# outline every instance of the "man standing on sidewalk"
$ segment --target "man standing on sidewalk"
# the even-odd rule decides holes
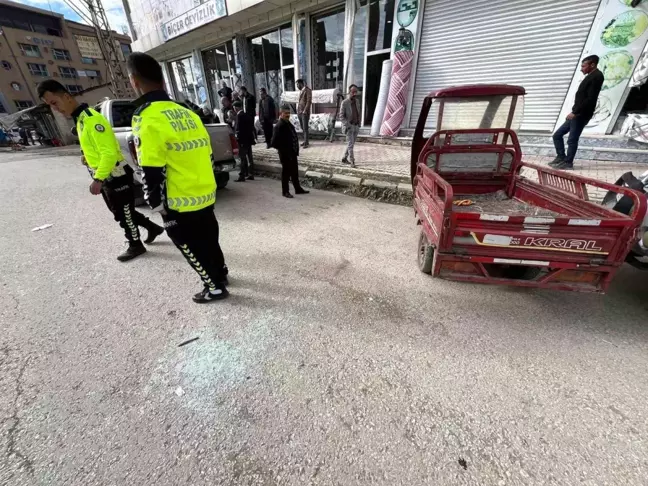
[[[241,160],[241,168],[237,182],[243,182],[246,180],[254,180],[253,172],[254,166],[252,152],[252,147],[255,143],[254,132],[254,118],[247,113],[243,111],[243,106],[241,101],[236,101],[233,105],[236,112],[235,132],[239,147],[239,156]]]
[[[82,163],[87,166],[93,181],[89,188],[91,194],[96,195],[101,194],[108,208],[124,231],[129,247],[116,258],[122,262],[130,260],[146,252],[140,237],[139,226],[146,228],[149,233],[144,243],[151,243],[164,232],[163,228],[153,222],[148,218],[135,210],[133,174],[133,169],[124,161],[119,144],[109,123],[103,115],[84,104],[80,104],[58,81],[51,79],[39,84],[37,88],[38,95],[42,100],[64,116],[73,117],[82,151]]]
[[[309,148],[309,123],[311,111],[312,99],[312,92],[310,88],[306,86],[303,79],[298,79],[296,82],[297,87],[300,91],[297,109],[298,118],[304,135],[304,141],[301,146],[304,148]]]
[[[273,125],[277,118],[276,106],[272,97],[268,96],[267,92],[265,88],[260,88],[259,116],[259,120],[263,130],[267,147],[267,148],[271,148],[271,142],[273,130]]]
[[[254,96],[250,93],[248,91],[246,87],[241,87],[239,91],[240,97],[240,101],[243,103],[242,108],[244,112],[252,117],[253,120],[256,115],[256,100]]]
[[[359,132],[360,116],[357,100],[358,87],[353,83],[349,89],[348,97],[342,102],[340,110],[340,116],[343,126],[343,130],[346,135],[347,143],[347,147],[344,155],[342,159],[342,163],[351,165],[351,167],[355,167],[354,146]]]
[[[566,170],[573,170],[573,163],[578,147],[579,139],[583,130],[592,117],[595,111],[599,94],[602,88],[604,80],[603,74],[598,68],[599,56],[593,55],[582,59],[581,72],[587,76],[581,83],[575,95],[575,102],[571,112],[567,115],[565,123],[557,129],[553,136],[557,156],[549,165],[557,169]],[[567,144],[568,149],[566,154],[563,137],[569,132]]]
[[[298,176],[298,169],[299,141],[296,131],[290,120],[290,108],[287,104],[281,107],[280,119],[275,126],[271,142],[271,146],[278,150],[280,160],[282,167],[282,193],[285,198],[293,198],[289,191],[289,182],[291,179],[295,190],[295,194],[308,194],[309,192],[301,187]]]
[[[227,269],[219,242],[219,227],[214,212],[217,188],[211,160],[212,149],[209,134],[197,115],[190,110],[172,100],[164,90],[164,82],[161,65],[148,54],[134,52],[129,56],[127,64],[131,86],[140,97],[133,103],[136,107],[132,120],[139,164],[143,168],[145,197],[152,209],[161,212],[168,235],[203,282],[203,290],[193,296],[193,301],[201,304],[224,299],[229,295],[227,289]]]

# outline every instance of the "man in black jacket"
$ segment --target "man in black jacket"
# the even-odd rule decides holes
[[[239,147],[239,154],[241,161],[241,169],[239,177],[235,182],[243,182],[246,180],[254,180],[253,171],[254,167],[252,153],[252,147],[255,143],[254,124],[254,118],[243,111],[243,104],[239,101],[235,101],[233,106],[236,113],[235,132]]]
[[[289,181],[292,180],[293,186],[296,194],[308,194],[309,192],[301,187],[298,177],[298,169],[299,141],[296,131],[290,120],[290,107],[286,105],[281,107],[280,119],[275,126],[271,142],[271,146],[278,150],[280,160],[282,167],[282,193],[285,198],[293,198],[289,191]]]
[[[597,67],[599,60],[598,56],[594,55],[582,59],[581,72],[587,76],[581,83],[575,96],[575,102],[571,112],[567,115],[565,123],[557,129],[553,136],[554,144],[557,156],[549,165],[555,168],[563,170],[572,170],[580,136],[585,127],[592,117],[595,111],[599,94],[602,88],[604,80],[603,74]],[[567,144],[568,149],[566,154],[563,137],[569,132]]]
[[[250,93],[248,91],[246,87],[241,87],[239,90],[240,100],[243,104],[243,111],[249,115],[254,119],[256,115],[256,100],[254,96]]]
[[[259,116],[259,120],[263,130],[267,147],[267,148],[271,148],[271,142],[273,130],[273,125],[277,118],[276,108],[275,103],[272,97],[268,96],[267,92],[265,88],[260,88]]]

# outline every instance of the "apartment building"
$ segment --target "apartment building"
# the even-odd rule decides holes
[[[6,0],[0,0],[0,113],[13,113],[39,104],[35,87],[44,79],[52,78],[59,81],[69,89],[71,93],[79,93],[89,88],[101,86],[109,82],[107,67],[93,27],[65,19],[62,15],[41,9],[30,7]],[[127,35],[112,33],[119,46],[118,54],[123,66],[123,72],[126,72],[125,58],[131,51],[131,39]],[[123,78],[123,87],[130,96],[134,96],[127,79]]]

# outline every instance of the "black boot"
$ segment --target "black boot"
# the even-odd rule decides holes
[[[135,243],[130,243],[127,249],[116,258],[121,262],[123,262],[131,260],[141,255],[147,251],[141,242]]]
[[[224,299],[229,296],[229,292],[223,287],[214,291],[210,291],[210,289],[206,287],[199,293],[194,295],[192,300],[196,303],[202,304]]]
[[[153,243],[157,237],[164,233],[164,228],[160,226],[153,224],[147,229],[148,232],[147,237],[144,241],[144,243],[149,244]]]

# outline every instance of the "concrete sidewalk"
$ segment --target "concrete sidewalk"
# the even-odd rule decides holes
[[[355,147],[356,169],[341,163],[346,146],[345,142],[312,141],[309,148],[300,150],[299,162],[301,172],[314,171],[333,175],[339,174],[360,179],[368,179],[388,181],[395,184],[410,184],[410,147],[369,143],[357,143]],[[633,171],[636,175],[648,170],[648,159],[645,163],[577,160],[573,173],[608,182],[615,182],[624,172]],[[276,150],[266,148],[265,143],[261,142],[253,148],[255,162],[261,166],[268,163],[275,165],[279,163]],[[545,166],[553,157],[530,155],[522,157],[524,161]]]

